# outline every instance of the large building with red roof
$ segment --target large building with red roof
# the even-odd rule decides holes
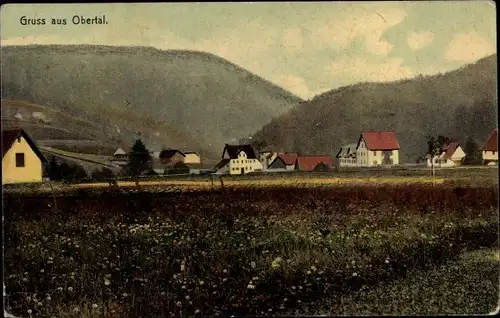
[[[358,166],[396,165],[399,164],[399,154],[400,146],[398,141],[394,132],[390,131],[381,131],[377,132],[373,131],[362,132],[359,138],[356,149],[356,158]]]
[[[482,158],[485,164],[489,165],[490,164],[498,164],[498,128],[495,128],[494,130],[483,145],[482,145],[480,149],[482,152]]]

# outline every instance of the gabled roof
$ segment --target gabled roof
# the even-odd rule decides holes
[[[2,145],[2,159],[10,149],[18,137],[23,137],[42,162],[47,162],[47,161],[40,151],[36,145],[23,129],[13,129],[9,130],[3,130],[1,135]]]
[[[252,146],[248,144],[244,145],[232,145],[226,144],[223,152],[223,156],[226,151],[231,159],[236,159],[238,158],[238,154],[242,151],[246,153],[248,159],[255,159],[257,158],[255,154],[254,150]]]
[[[386,132],[363,132],[360,137],[358,144],[359,146],[359,142],[362,138],[365,141],[367,149],[372,150],[398,150],[400,147],[394,132],[384,131]]]
[[[285,153],[279,153],[271,165],[277,160],[281,160],[285,165],[295,165],[298,156],[297,154]]]
[[[442,158],[449,159],[451,158],[459,146],[460,146],[458,142],[452,142],[446,145],[441,149],[443,150]]]
[[[333,162],[331,157],[327,155],[322,155],[318,156],[299,156],[297,157],[296,166],[300,169],[298,170],[307,171],[313,171],[318,165],[322,163],[326,164],[329,168],[333,168]]]
[[[221,160],[216,164],[214,168],[218,170],[219,169],[220,169],[229,163],[230,159],[223,159]]]
[[[498,128],[495,128],[491,135],[488,138],[481,148],[482,151],[498,151]]]
[[[187,152],[183,152],[185,156],[186,155],[189,154],[193,154],[198,155],[197,152],[191,151],[185,151]]]
[[[356,154],[356,148],[357,144],[353,143],[342,147],[341,148],[338,153],[337,152],[336,158],[346,158],[353,155],[355,156]]]
[[[171,158],[177,153],[181,154],[182,156],[186,156],[182,152],[176,149],[165,149],[167,150],[162,150],[159,156],[159,158],[166,159]]]
[[[118,148],[114,153],[113,155],[124,155],[128,154],[121,148]]]

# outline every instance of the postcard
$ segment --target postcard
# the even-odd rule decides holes
[[[400,2],[361,2],[10,4],[2,5],[0,26],[4,291],[5,316],[15,317],[78,316],[91,317],[421,315],[485,314],[498,312],[499,249],[498,242],[498,127],[496,5],[492,1]]]

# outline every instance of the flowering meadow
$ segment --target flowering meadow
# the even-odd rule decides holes
[[[498,238],[498,187],[459,187],[442,184],[430,185],[357,185],[308,188],[283,187],[275,188],[232,188],[164,193],[118,189],[84,191],[61,195],[27,195],[12,193],[4,195],[5,277],[7,311],[19,317],[118,317],[249,315],[274,316],[293,311],[297,312],[322,297],[347,297],[382,283],[401,279],[415,269],[425,269],[456,258],[462,251],[496,246]],[[484,306],[478,314],[491,312],[496,306],[496,302]]]

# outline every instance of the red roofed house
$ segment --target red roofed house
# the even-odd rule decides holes
[[[456,166],[461,164],[466,155],[458,142],[453,141],[446,144],[442,147],[442,151],[440,155],[436,156],[434,159],[434,167],[451,167]],[[427,166],[432,168],[432,163],[431,158],[427,158]]]
[[[296,161],[298,156],[297,154],[283,153],[279,153],[276,158],[272,161],[268,168],[269,169],[290,170],[294,170],[296,166]]]
[[[358,141],[356,149],[357,166],[395,165],[399,164],[399,152],[400,146],[394,132],[363,132]]]
[[[480,150],[482,151],[482,158],[485,164],[488,165],[498,165],[498,128],[495,128],[491,135],[490,135],[486,141],[482,146]]]
[[[26,133],[23,129],[14,129],[12,130],[4,130],[1,135],[2,147],[2,184],[25,183],[37,183],[43,181],[43,164],[46,160],[36,145]]]
[[[305,171],[311,171],[323,169],[327,168],[329,169],[333,169],[333,161],[331,157],[326,155],[319,156],[298,156],[296,161],[295,168],[296,170]]]

